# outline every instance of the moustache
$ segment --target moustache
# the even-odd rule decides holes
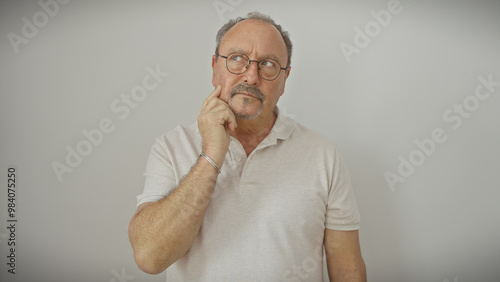
[[[243,92],[255,95],[256,97],[262,101],[264,101],[265,97],[262,91],[256,87],[255,86],[251,86],[244,84],[239,84],[235,86],[234,86],[231,91],[230,94],[230,98],[231,98],[235,95],[241,92]]]

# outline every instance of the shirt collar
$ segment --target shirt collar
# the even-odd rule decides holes
[[[291,117],[284,114],[279,110],[278,106],[276,106],[274,110],[274,112],[277,116],[277,118],[273,127],[270,133],[270,135],[275,135],[273,136],[277,139],[287,139],[291,134],[295,128],[296,124],[294,120]]]
[[[269,134],[262,141],[255,150],[261,149],[277,144],[279,139],[283,140],[288,138],[294,130],[296,125],[294,120],[292,118],[281,113],[276,105],[274,112],[277,116],[275,123]]]

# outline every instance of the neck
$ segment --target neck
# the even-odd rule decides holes
[[[276,113],[275,115],[272,111],[269,117],[260,117],[250,120],[241,119],[237,119],[237,126],[236,130],[230,133],[230,134],[240,142],[244,148],[248,156],[260,143],[264,138],[268,136],[277,118]]]

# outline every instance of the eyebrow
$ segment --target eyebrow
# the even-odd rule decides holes
[[[242,49],[236,48],[231,48],[230,50],[229,48],[228,54],[237,53],[243,54],[248,56],[248,52]],[[270,54],[267,54],[258,59],[259,61],[263,59],[272,59],[278,62],[280,62],[280,60],[279,58],[275,56]]]

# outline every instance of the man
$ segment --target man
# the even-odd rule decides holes
[[[167,269],[167,281],[323,281],[323,245],[325,246],[328,270],[331,281],[366,281],[366,273],[358,240],[359,215],[350,185],[348,173],[336,149],[331,142],[281,114],[276,105],[285,88],[285,83],[290,73],[291,43],[287,33],[270,18],[258,13],[251,13],[246,17],[230,21],[218,32],[216,52],[212,59],[214,91],[204,101],[197,123],[190,127],[178,127],[157,139],[148,160],[144,193],[138,196],[138,210],[130,222],[129,235],[137,264],[145,273],[156,274]]]

